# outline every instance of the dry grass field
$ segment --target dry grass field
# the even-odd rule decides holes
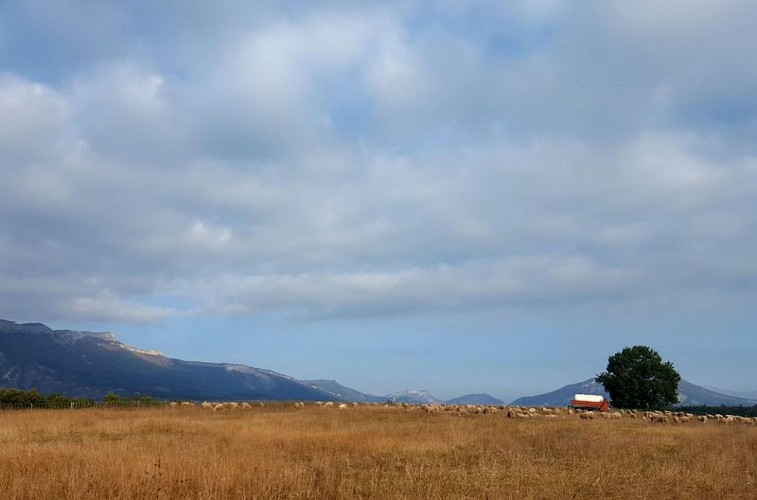
[[[486,415],[427,414],[398,408],[359,407],[342,410],[309,406],[297,410],[290,405],[271,405],[261,408],[216,412],[195,408],[0,411],[0,497],[8,499],[85,498],[159,499],[286,498],[700,498],[757,498],[757,425],[682,424],[653,424],[637,420],[579,420],[576,415],[557,418],[509,419],[502,414]]]

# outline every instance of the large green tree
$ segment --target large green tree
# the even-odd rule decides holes
[[[678,402],[677,390],[680,376],[669,361],[663,362],[659,354],[647,346],[625,347],[622,351],[609,357],[606,371],[596,376],[596,380],[603,385],[610,396],[612,405],[617,408],[658,409],[664,408]]]

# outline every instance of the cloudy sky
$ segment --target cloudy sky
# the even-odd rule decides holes
[[[418,387],[444,398],[484,391],[507,400],[586,379],[603,370],[609,355],[628,345],[649,344],[695,383],[739,391],[757,389],[757,3],[748,0],[588,1],[536,0],[351,2],[10,0],[0,3],[0,318],[43,322],[53,327],[111,330],[127,343],[187,359],[246,363],[303,378],[330,378],[375,395]]]

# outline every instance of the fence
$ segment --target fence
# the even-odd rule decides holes
[[[77,400],[73,401],[45,401],[23,402],[0,402],[0,411],[5,410],[51,410],[72,409],[99,408],[156,408],[169,407],[170,402],[162,401],[119,400],[117,401],[100,401]]]

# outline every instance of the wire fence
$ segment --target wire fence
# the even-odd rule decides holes
[[[98,408],[167,408],[171,406],[170,402],[162,401],[119,400],[117,401],[102,401],[76,400],[74,401],[45,401],[23,402],[0,402],[0,411],[23,410],[52,410]]]

